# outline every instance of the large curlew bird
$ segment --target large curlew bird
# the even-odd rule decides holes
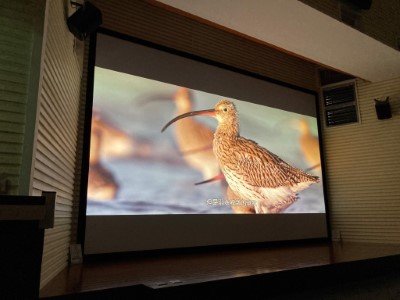
[[[231,102],[227,100],[222,100],[217,103],[213,109],[189,112],[181,115],[173,119],[164,126],[163,131],[171,124],[181,119],[192,116],[199,115],[206,115],[214,117],[218,120],[218,126],[214,134],[213,145],[213,150],[222,171],[227,181],[232,192],[241,199],[244,199],[256,201],[255,209],[256,213],[277,213],[282,211],[290,205],[298,198],[297,193],[318,182],[318,178],[290,165],[268,150],[260,146],[255,142],[240,136],[239,131],[239,121],[237,111],[235,105]]]

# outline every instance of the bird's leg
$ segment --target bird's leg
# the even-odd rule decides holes
[[[313,165],[313,166],[306,169],[305,172],[310,172],[312,170],[317,168],[321,166],[321,164],[319,163],[315,165]]]
[[[271,213],[268,208],[266,204],[260,201],[256,201],[256,204],[254,205],[255,213],[258,214],[262,214]]]
[[[195,184],[195,185],[199,185],[215,181],[224,179],[224,177],[223,173],[220,173],[220,174],[211,178],[207,180],[196,183]]]

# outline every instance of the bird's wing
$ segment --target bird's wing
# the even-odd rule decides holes
[[[235,173],[239,176],[249,185],[262,188],[274,188],[297,185],[303,182],[317,182],[317,178],[302,171],[290,165],[271,152],[260,146],[255,142],[240,137],[234,147],[232,147],[231,152],[235,157],[236,164],[230,167],[235,169]]]

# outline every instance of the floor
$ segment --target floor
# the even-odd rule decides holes
[[[273,245],[255,245],[248,247],[235,247],[231,248],[194,250],[171,252],[162,252],[137,255],[114,257],[105,257],[94,259],[87,259],[82,265],[71,265],[58,275],[41,290],[40,297],[47,297],[137,285],[142,285],[155,289],[160,289],[218,281],[228,279],[242,278],[262,274],[271,274],[283,271],[305,269],[318,266],[329,266],[347,262],[354,262],[384,257],[400,256],[400,246],[387,244],[339,243],[332,243],[319,241]]]

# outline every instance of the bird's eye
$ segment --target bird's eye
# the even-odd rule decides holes
[[[223,107],[223,111],[226,112],[229,110],[225,107],[224,109]]]

